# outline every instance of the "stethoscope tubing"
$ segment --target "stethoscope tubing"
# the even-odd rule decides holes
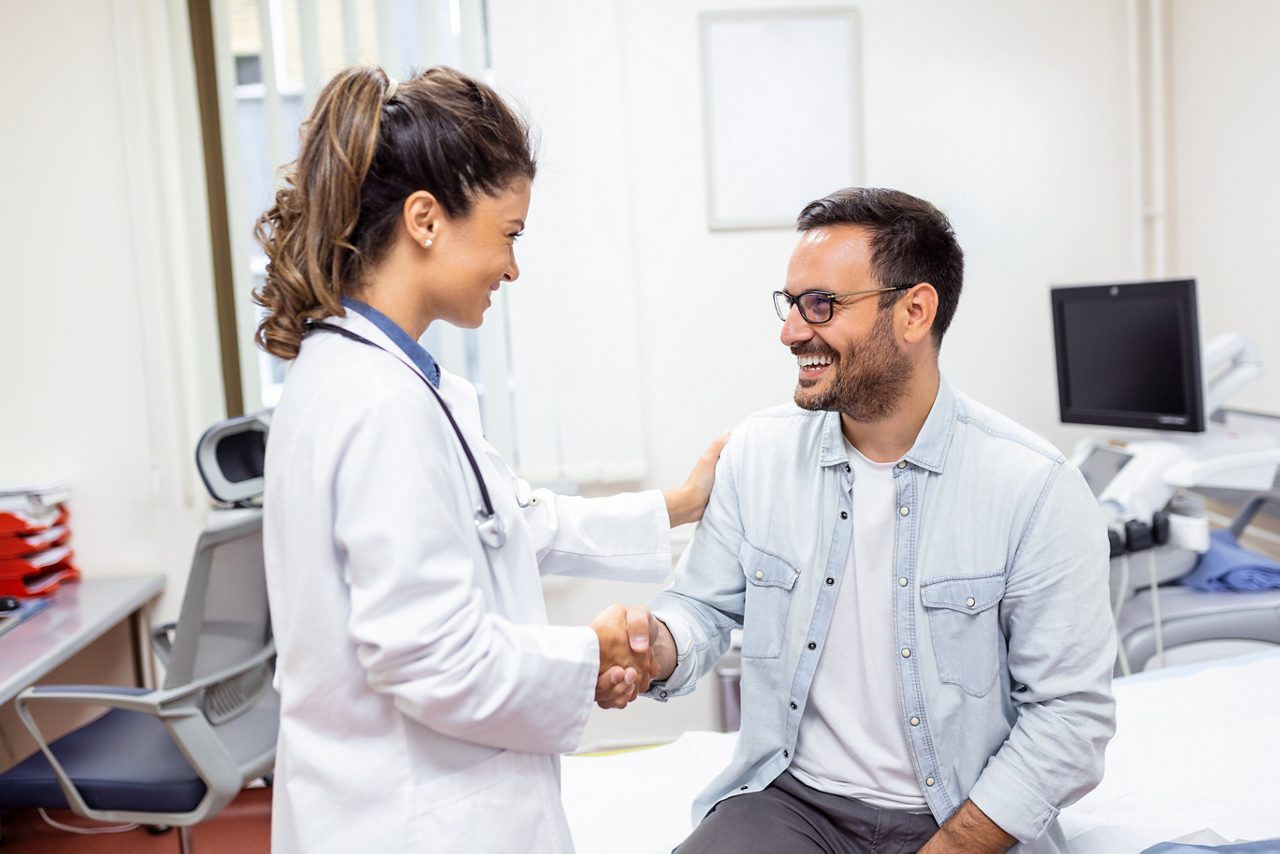
[[[479,536],[484,543],[494,548],[500,548],[505,544],[506,532],[501,520],[495,512],[486,484],[469,444],[466,440],[449,407],[429,380],[412,367],[396,358],[402,364],[424,383],[440,405],[462,448],[480,491],[482,506],[477,508],[476,525]],[[307,324],[304,335],[316,330],[332,332],[349,339],[393,355],[384,347],[348,329],[322,322],[312,322]]]

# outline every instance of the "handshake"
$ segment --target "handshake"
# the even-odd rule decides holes
[[[600,665],[594,701],[602,708],[623,708],[649,687],[651,681],[668,678],[676,665],[676,652],[672,638],[665,625],[643,606],[627,608],[615,603],[600,614],[589,624],[599,639]]]

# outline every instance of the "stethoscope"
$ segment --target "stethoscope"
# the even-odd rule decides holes
[[[486,485],[471,449],[449,408],[435,387],[421,373],[396,358],[401,363],[423,382],[440,404],[461,445],[479,487],[482,503],[475,511],[475,525],[481,542],[494,549],[501,549],[506,541],[506,531],[504,523],[494,510]],[[321,330],[331,332],[391,354],[386,348],[350,330],[321,322],[307,323],[306,332]]]

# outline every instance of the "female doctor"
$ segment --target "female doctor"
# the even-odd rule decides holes
[[[527,215],[535,166],[525,125],[488,87],[456,71],[437,67],[398,85],[377,68],[352,68],[327,83],[302,129],[300,154],[255,234],[271,261],[257,300],[266,310],[257,342],[291,365],[270,431],[266,462],[265,544],[268,587],[278,654],[276,681],[282,704],[274,793],[273,852],[559,852],[573,849],[559,797],[557,754],[576,749],[594,697],[605,705],[624,702],[647,682],[648,654],[629,647],[626,612],[616,605],[586,627],[548,626],[538,577],[544,572],[659,581],[669,571],[669,527],[701,517],[719,448],[714,444],[682,488],[587,500],[528,490],[483,438],[474,388],[440,368],[418,341],[432,322],[479,327],[494,291],[519,277],[513,249]]]

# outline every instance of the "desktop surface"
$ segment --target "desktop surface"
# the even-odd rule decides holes
[[[0,636],[0,704],[4,704],[143,606],[164,588],[165,576],[151,575],[82,580],[62,586],[52,597],[48,607],[24,620]]]

